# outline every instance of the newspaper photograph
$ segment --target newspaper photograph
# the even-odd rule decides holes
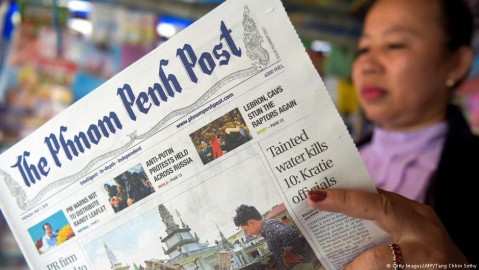
[[[231,0],[225,2],[177,35],[136,62],[75,103],[0,156],[0,206],[31,269],[69,269],[186,269],[340,269],[366,249],[389,242],[388,236],[372,222],[312,209],[306,202],[308,191],[314,188],[339,188],[375,191],[372,181],[343,122],[279,0]]]

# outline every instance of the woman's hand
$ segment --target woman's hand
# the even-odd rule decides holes
[[[449,269],[453,269],[455,264],[462,268],[467,261],[465,257],[453,242],[437,216],[431,207],[408,199],[398,194],[381,190],[377,193],[336,189],[321,190],[314,189],[309,192],[308,202],[313,208],[323,211],[344,213],[349,216],[373,221],[382,229],[389,234],[400,250],[398,255],[402,257],[403,265],[407,267],[401,269],[411,269],[415,267],[425,267],[421,269],[436,269],[445,264]],[[393,265],[393,254],[391,246],[379,246],[368,250],[353,260],[345,269],[385,269],[388,264]],[[427,263],[432,265],[426,267]]]

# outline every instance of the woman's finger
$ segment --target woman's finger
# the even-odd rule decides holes
[[[419,264],[423,262],[447,263],[452,262],[457,263],[466,262],[466,258],[453,242],[437,216],[429,206],[415,202],[395,193],[383,191],[376,193],[352,190],[330,189],[325,190],[313,189],[308,195],[308,203],[313,207],[320,210],[332,212],[339,212],[354,217],[371,220],[391,236],[397,248],[396,253],[401,255],[405,262],[411,264]],[[374,247],[362,254],[349,264],[346,269],[387,269],[387,263],[391,265],[394,252],[391,247]]]
[[[403,230],[415,225],[408,223],[412,220],[422,220],[417,218],[419,214],[410,208],[411,201],[399,195],[383,191],[378,193],[354,190],[332,189],[324,190],[314,189],[309,193],[308,202],[312,207],[323,211],[334,212],[339,212],[350,216],[374,221],[379,226],[394,238],[398,238]],[[322,200],[314,200],[315,195],[317,198],[324,197]]]

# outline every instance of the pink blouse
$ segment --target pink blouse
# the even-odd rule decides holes
[[[360,153],[367,168],[377,187],[386,190],[395,192],[414,200],[424,202],[431,177],[436,170],[443,147],[447,130],[447,124],[443,122],[418,131],[410,132],[403,132],[387,131],[375,126],[371,142],[363,146],[359,149]]]

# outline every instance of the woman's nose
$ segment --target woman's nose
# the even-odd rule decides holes
[[[384,69],[384,67],[382,63],[382,58],[379,51],[372,49],[370,49],[367,53],[361,56],[357,59],[356,60],[356,64],[362,74],[374,74],[381,73]]]

